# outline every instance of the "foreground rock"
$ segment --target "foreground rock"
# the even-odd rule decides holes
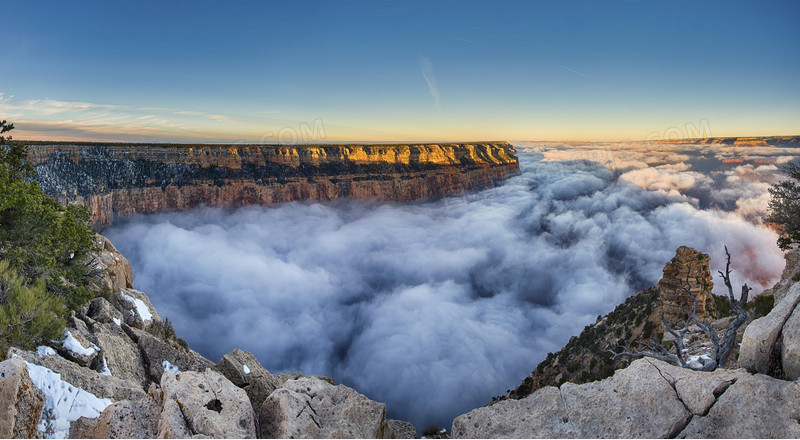
[[[160,405],[149,395],[137,401],[126,400],[114,403],[105,409],[97,419],[79,418],[70,428],[70,438],[94,438],[98,439],[109,438],[155,438],[158,434],[158,419],[160,412]]]
[[[159,437],[174,438],[184,438],[200,435],[215,438],[256,438],[255,414],[245,391],[235,386],[222,375],[212,370],[207,370],[203,372],[164,373],[161,379],[161,387],[164,399],[159,422]]]
[[[795,283],[789,290],[786,296],[772,308],[769,314],[750,323],[744,331],[738,362],[741,367],[749,370],[784,378],[783,363],[789,367],[788,377],[795,380],[800,374],[800,366],[796,357],[797,348],[800,343],[797,339],[800,332],[798,328],[800,318],[795,318],[789,322],[794,313],[800,313],[796,311],[800,298],[800,283]],[[784,326],[789,323],[784,339]],[[786,347],[786,356],[783,354]]]
[[[318,378],[305,376],[295,380],[289,380],[271,394],[262,405],[259,417],[259,422],[262,436],[268,438],[391,438],[392,434],[385,418],[385,405],[368,399],[354,390],[342,385],[334,386],[327,382]]]
[[[11,347],[8,353],[9,358],[17,357],[32,364],[39,365],[61,375],[63,380],[100,398],[108,398],[114,401],[133,399],[138,399],[144,396],[145,392],[138,384],[111,376],[103,375],[91,369],[84,367],[55,355],[43,355]]]
[[[718,370],[714,372],[697,372],[649,359],[639,359],[607,380],[582,385],[564,384],[560,388],[546,387],[521,400],[506,400],[487,407],[476,409],[455,419],[452,428],[453,438],[668,438],[716,437],[797,438],[800,434],[800,425],[796,422],[800,413],[800,385],[760,375],[753,375],[743,370]]]
[[[45,401],[44,394],[32,383],[27,366],[21,359],[13,358],[0,363],[0,438],[32,438],[37,437],[37,425],[41,416]]]

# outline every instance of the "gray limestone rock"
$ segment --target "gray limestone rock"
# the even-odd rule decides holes
[[[237,387],[218,372],[209,369],[203,372],[164,373],[160,382],[163,395],[163,406],[159,423],[159,437],[183,437],[200,435],[215,438],[256,438],[255,414],[245,391]]]
[[[294,380],[289,380],[271,394],[262,405],[259,415],[259,422],[262,436],[269,438],[385,438],[391,435],[385,416],[385,405],[368,399],[354,390],[342,385],[334,386],[327,382],[314,377],[305,376]]]
[[[82,417],[70,425],[70,438],[92,438],[96,439],[115,438],[155,438],[158,431],[158,422],[161,406],[149,395],[137,401],[126,400],[114,403],[106,408],[97,419],[89,419]]]
[[[48,368],[54,372],[61,374],[63,380],[83,389],[101,398],[108,398],[113,401],[126,400],[138,400],[144,396],[145,392],[138,384],[112,376],[103,375],[91,369],[80,366],[70,361],[55,355],[47,356],[41,356],[31,352],[22,350],[12,347],[8,352],[9,357],[17,356],[25,361]]]
[[[775,305],[768,315],[755,320],[747,326],[744,332],[739,353],[738,363],[741,368],[766,374],[775,374],[774,368],[780,353],[776,351],[775,345],[785,324],[791,315],[800,299],[800,283],[796,283],[791,288],[785,298]]]
[[[18,358],[12,358],[0,363],[0,438],[33,438],[38,436],[37,428],[45,401],[44,394],[33,383],[29,375],[27,366],[23,360]]]

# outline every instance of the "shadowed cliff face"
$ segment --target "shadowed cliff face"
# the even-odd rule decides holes
[[[198,206],[237,207],[255,204],[264,205],[296,200],[331,200],[344,197],[393,201],[406,201],[458,194],[468,190],[492,187],[501,179],[517,173],[519,169],[514,147],[504,142],[469,144],[369,145],[272,146],[92,145],[31,145],[28,158],[35,167],[37,180],[44,191],[64,203],[84,203],[92,213],[97,227],[109,226],[118,216],[140,213],[145,214],[168,210],[185,210]]]

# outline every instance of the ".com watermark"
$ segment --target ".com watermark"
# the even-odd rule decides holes
[[[676,141],[684,139],[688,139],[707,138],[712,136],[709,120],[705,118],[699,120],[698,123],[690,122],[685,123],[683,127],[673,126],[661,131],[654,131],[647,134],[644,141]]]
[[[278,144],[285,145],[308,144],[319,143],[327,138],[323,120],[320,117],[310,122],[300,122],[296,125],[290,125],[284,126],[274,131],[268,131],[264,132],[260,135],[256,144]],[[234,144],[251,144],[243,139],[234,142]]]

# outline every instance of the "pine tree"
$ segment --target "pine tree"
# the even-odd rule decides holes
[[[790,162],[783,167],[783,171],[787,174],[788,179],[772,186],[769,190],[772,197],[769,204],[769,214],[766,221],[781,225],[783,233],[778,240],[778,246],[782,249],[787,249],[796,243],[800,243],[800,165],[796,162]]]

